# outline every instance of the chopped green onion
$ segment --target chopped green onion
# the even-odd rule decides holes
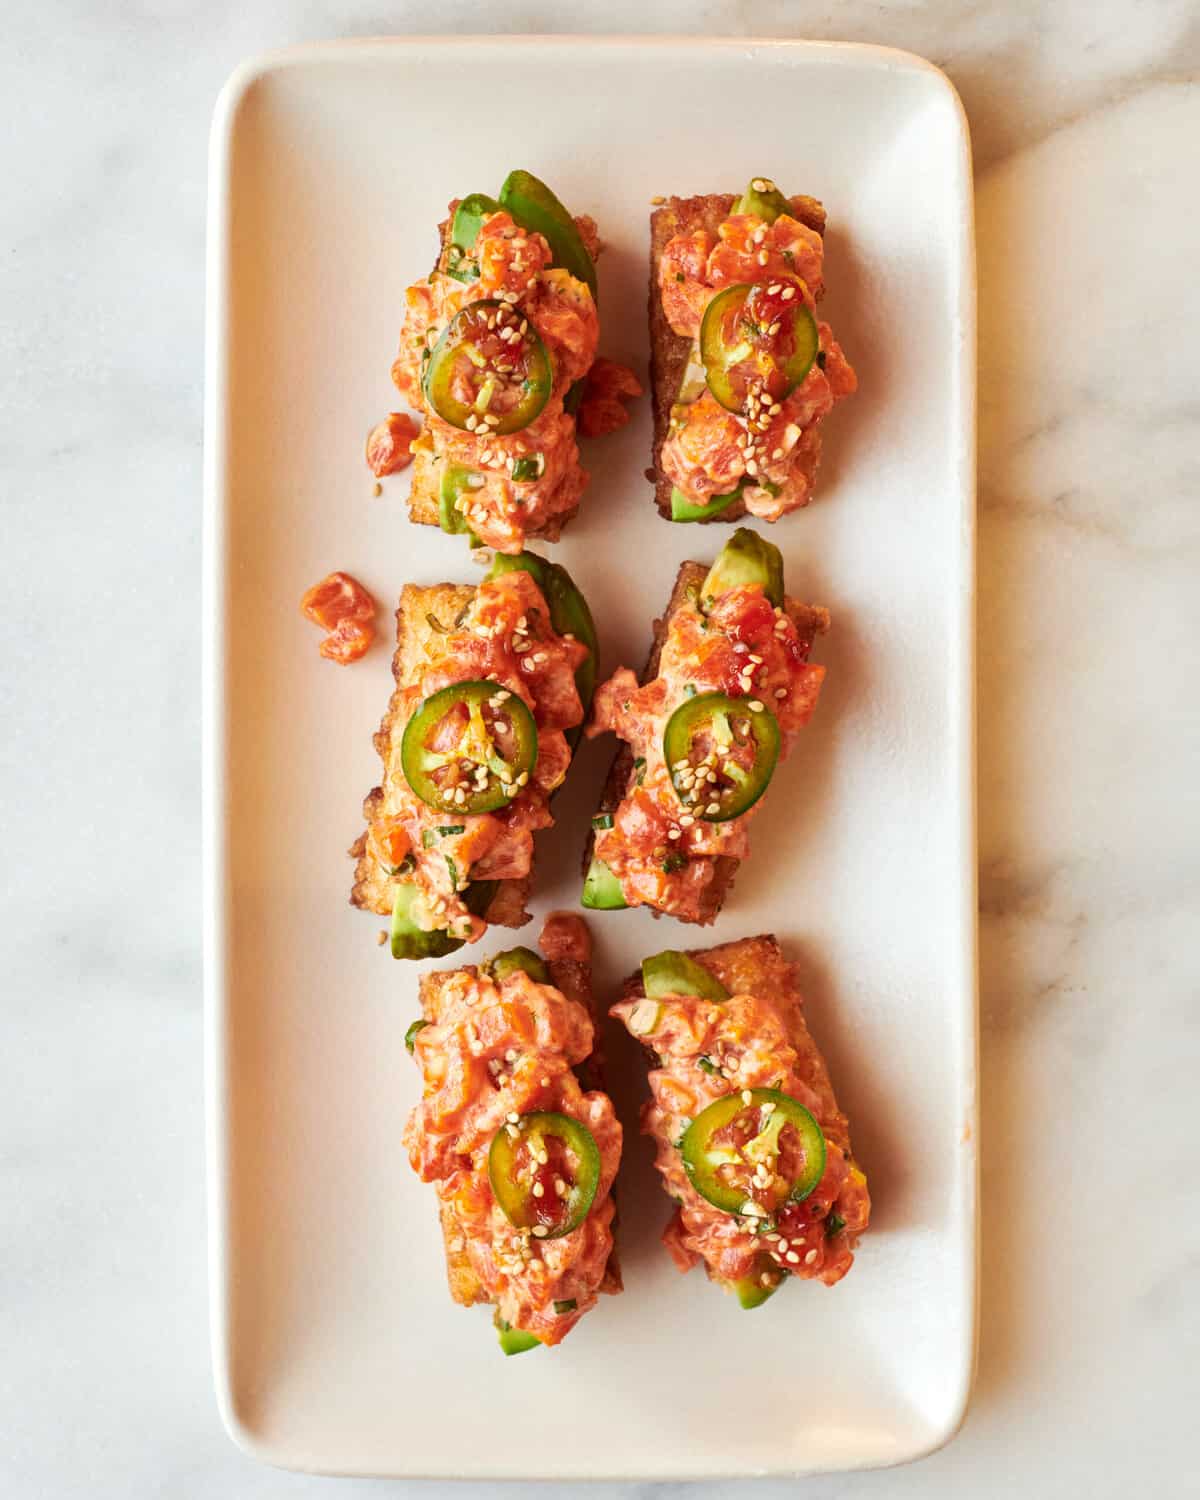
[[[611,829],[614,825],[614,820],[612,814],[608,813],[604,813],[592,817],[592,828],[599,830]]]
[[[576,1299],[566,1299],[554,1301],[554,1309],[557,1314],[561,1315],[576,1310],[577,1306]]]
[[[413,1052],[416,1035],[430,1023],[423,1019],[418,1019],[411,1024],[405,1034],[404,1041],[407,1050],[411,1053]]]
[[[515,460],[512,465],[511,475],[513,482],[534,482],[541,477],[545,467],[544,456],[540,453],[529,456],[525,456]]]

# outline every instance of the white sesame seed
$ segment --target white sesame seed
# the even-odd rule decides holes
[[[776,295],[780,293],[781,289],[781,284],[777,283],[772,283],[767,289],[769,295]]]
[[[769,260],[769,256],[767,251],[764,249],[758,252],[757,261],[760,266],[766,266]]]
[[[506,1051],[504,1056],[506,1061],[511,1064],[517,1061],[519,1055],[516,1049],[511,1048]]]
[[[560,1177],[556,1177],[554,1184],[556,1193],[560,1196],[564,1196],[567,1191],[567,1186],[564,1180]]]
[[[681,827],[691,827],[694,823],[694,817],[690,814],[683,814],[679,820]]]
[[[520,1117],[518,1113],[513,1111],[506,1114],[506,1119],[508,1123],[515,1124],[519,1122]]]
[[[786,1255],[786,1260],[791,1264],[800,1264],[800,1256],[793,1251],[788,1251]]]
[[[788,695],[788,690],[782,687],[775,690],[774,697],[778,700],[786,699]]]
[[[535,1182],[532,1191],[534,1197],[540,1198],[544,1196],[544,1185],[540,1182]]]
[[[671,828],[668,832],[668,838],[672,840],[677,840],[682,836],[679,828]]]
[[[813,1248],[808,1251],[804,1258],[805,1264],[811,1264],[817,1259],[818,1253],[817,1249]]]
[[[538,1238],[545,1238],[549,1232],[547,1226],[539,1224],[533,1227],[532,1234]]]
[[[795,287],[789,286],[783,289],[782,297],[785,301],[793,299],[796,294]]]
[[[765,1288],[772,1285],[773,1279],[770,1274],[763,1272],[760,1277],[760,1284]]]
[[[742,1103],[749,1106],[753,1101],[752,1092],[748,1089],[742,1091]]]
[[[764,706],[760,700],[752,699],[748,701],[748,708],[754,712],[759,712],[763,711]]]

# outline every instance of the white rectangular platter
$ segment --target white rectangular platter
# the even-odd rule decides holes
[[[213,1349],[220,1409],[235,1440],[268,1462],[310,1470],[402,1476],[672,1478],[789,1474],[901,1462],[936,1448],[961,1422],[973,1370],[976,1264],[976,1045],[973,721],[975,302],[969,146],[958,96],[937,69],[909,55],[866,47],[782,42],[516,38],[401,39],[311,47],[252,62],[235,73],[216,108],[211,163],[206,485],[206,955]],[[362,438],[396,399],[389,380],[408,284],[428,271],[448,198],[496,188],[512,166],[528,167],[601,227],[601,350],[645,372],[648,215],[654,194],[736,191],[760,172],[828,209],[826,313],[860,375],[860,392],[830,418],[817,503],[768,531],[785,553],[789,592],[831,607],[835,626],[815,654],[829,669],[819,709],[753,828],[753,852],[716,927],[701,932],[640,912],[596,913],[597,980],[606,998],[648,952],[774,930],[801,967],[812,1030],[826,1052],[872,1188],[875,1217],[850,1276],[836,1288],[796,1282],[754,1314],[672,1265],[657,1240],[668,1211],[635,1125],[643,1065],[614,1038],[615,1095],[627,1127],[620,1207],[626,1294],[602,1302],[560,1349],[507,1360],[498,1353],[487,1312],[449,1302],[433,1194],[409,1170],[399,1139],[419,1084],[401,1037],[417,1010],[417,970],[375,944],[380,921],[350,908],[348,848],[379,765],[370,741],[390,689],[388,641],[348,671],[322,661],[297,605],[304,588],[337,567],[362,578],[389,616],[402,583],[478,578],[462,539],[408,524],[401,475],[373,499]],[[556,553],[588,595],[601,630],[603,672],[640,663],[680,560],[713,557],[730,529],[666,524],[650,503],[648,401],[624,431],[584,448],[592,485]],[[580,853],[612,741],[586,745],[540,845],[534,915],[578,903]],[[513,942],[501,931],[473,958]]]

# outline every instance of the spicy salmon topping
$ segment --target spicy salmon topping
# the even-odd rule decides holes
[[[737,991],[721,1002],[686,994],[626,999],[611,1010],[659,1060],[649,1076],[652,1097],[642,1111],[642,1128],[656,1143],[656,1166],[678,1206],[662,1238],[682,1271],[702,1261],[713,1278],[736,1287],[743,1298],[772,1290],[786,1274],[833,1285],[847,1273],[859,1235],[867,1226],[871,1207],[865,1176],[852,1158],[846,1117],[838,1110],[824,1063],[802,1020],[800,999],[790,979],[767,990]]]
[[[588,735],[612,730],[628,744],[633,756],[633,774],[616,809],[595,821],[593,854],[617,879],[626,905],[646,904],[689,921],[712,919],[708,896],[719,858],[743,859],[749,851],[748,824],[759,808],[777,759],[786,756],[815,709],[825,669],[808,661],[812,635],[797,628],[804,608],[789,601],[774,606],[761,583],[749,582],[707,593],[708,583],[684,597],[668,618],[655,678],[640,686],[632,670],[621,668],[597,690]],[[749,537],[760,549],[770,547],[747,531],[737,532],[730,549]]]
[[[663,470],[690,504],[705,506],[738,490],[748,512],[770,521],[809,502],[820,453],[819,425],[835,404],[857,388],[857,379],[828,323],[816,319],[816,306],[823,289],[823,236],[792,214],[772,183],[758,191],[758,178],[749,196],[757,212],[740,211],[740,202],[714,234],[703,228],[672,237],[659,260],[658,277],[664,314],[676,334],[696,341],[660,457]]]
[[[396,887],[412,887],[406,919],[423,932],[446,931],[452,940],[473,941],[486,930],[487,921],[467,904],[473,883],[520,879],[531,870],[534,831],[552,825],[548,799],[566,775],[572,753],[565,732],[580,724],[584,713],[574,673],[589,651],[581,641],[555,631],[547,601],[530,572],[516,569],[482,580],[460,618],[436,622],[428,664],[393,698],[382,788],[372,797],[365,853]]]
[[[434,1182],[442,1205],[448,1255],[465,1261],[470,1292],[458,1300],[494,1302],[499,1322],[533,1335],[543,1344],[557,1345],[596,1301],[597,1291],[615,1289],[605,1276],[613,1246],[611,1189],[620,1159],[622,1131],[606,1093],[582,1088],[573,1070],[593,1052],[593,1023],[583,1003],[517,967],[498,978],[471,968],[447,975],[412,1042],[413,1055],[423,1075],[424,1091],[405,1128],[404,1142],[412,1167],[424,1181]]]

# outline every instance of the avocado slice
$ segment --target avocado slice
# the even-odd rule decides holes
[[[712,566],[701,589],[701,600],[708,599],[731,588],[743,585],[761,584],[770,603],[781,608],[784,601],[783,561],[779,549],[748,528],[739,528],[725,545]]]
[[[695,995],[700,998],[721,1002],[729,999],[729,992],[710,971],[684,953],[676,950],[665,950],[644,960],[641,967],[644,991],[648,999],[660,999],[670,995]]]
[[[540,1346],[540,1341],[535,1335],[515,1328],[500,1316],[498,1311],[494,1318],[494,1324],[501,1350],[508,1357]]]
[[[755,1271],[748,1276],[730,1283],[742,1309],[751,1310],[760,1306],[772,1297],[782,1283],[782,1278],[767,1286],[763,1286],[761,1280],[761,1272]]]
[[[518,169],[509,173],[500,191],[499,202],[522,227],[543,235],[548,242],[554,262],[587,285],[595,301],[597,294],[597,282],[595,266],[571,215],[546,184],[529,172]]]
[[[585,718],[590,708],[596,682],[598,662],[598,642],[593,617],[583,595],[565,568],[556,563],[552,563],[533,553],[523,552],[514,556],[497,553],[489,577],[493,578],[517,570],[527,571],[533,576],[547,601],[554,630],[561,635],[571,634],[588,648],[589,654],[576,670],[575,679]],[[567,733],[568,742],[573,750],[582,734],[582,722]]]
[[[516,971],[522,971],[539,984],[547,984],[551,982],[549,971],[543,959],[529,947],[519,946],[498,954],[481,967],[497,984]]]
[[[445,956],[455,951],[463,945],[461,940],[452,939],[445,929],[427,931],[419,927],[412,918],[411,910],[417,894],[415,884],[409,880],[397,884],[391,922],[391,952],[394,959],[420,959]]]
[[[402,881],[396,887],[391,924],[391,951],[393,958],[417,960],[447,956],[463,946],[463,940],[451,938],[446,929],[428,931],[419,927],[412,917],[412,908],[417,892],[414,882]],[[477,881],[470,884],[463,896],[464,903],[473,914],[482,915],[490,904],[497,886],[496,881]]]
[[[469,251],[474,247],[483,219],[487,216],[501,211],[501,205],[487,194],[472,193],[459,202],[452,222],[450,238],[452,244],[464,252]]]
[[[585,879],[581,900],[582,906],[589,909],[601,910],[624,909],[627,905],[619,880],[604,862],[594,856]]]
[[[698,505],[679,489],[673,486],[671,494],[671,520],[677,522],[688,522],[701,521],[720,514],[741,496],[743,486],[740,482],[734,490],[723,496],[714,496],[706,506]]]
[[[458,510],[455,503],[467,486],[467,480],[476,472],[461,465],[447,464],[442,473],[439,491],[439,525],[444,532],[451,534],[462,534],[468,532],[469,528],[462,512]]]
[[[755,214],[768,223],[773,223],[781,214],[790,212],[789,202],[769,177],[755,177],[733,207],[732,214]]]

